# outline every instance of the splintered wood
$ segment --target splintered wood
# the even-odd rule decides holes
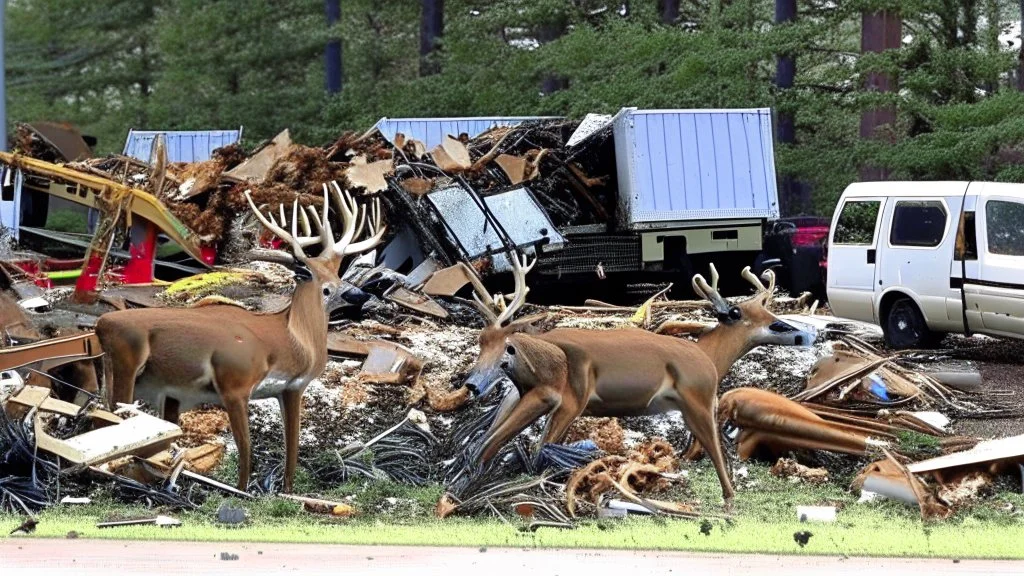
[[[462,142],[448,135],[441,143],[430,151],[431,156],[438,167],[445,172],[462,172],[470,168],[472,164],[468,150]]]
[[[688,504],[649,499],[640,495],[644,493],[664,491],[674,481],[678,481],[679,477],[673,474],[678,467],[678,459],[672,446],[663,440],[656,440],[641,446],[627,457],[612,455],[594,461],[573,473],[566,485],[566,507],[571,517],[575,517],[578,493],[597,506],[606,493],[614,491],[633,503],[639,504],[651,511],[687,516],[696,516],[696,511]]]
[[[388,185],[386,178],[394,173],[394,164],[392,159],[387,159],[369,163],[358,163],[353,162],[345,171],[345,175],[350,185],[355,188],[363,188],[369,193],[373,193],[380,192],[387,189]]]

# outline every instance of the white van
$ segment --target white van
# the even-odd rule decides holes
[[[879,324],[888,344],[895,348],[931,348],[946,332],[1024,338],[1024,184],[977,182],[864,182],[850,185],[844,192],[834,213],[829,236],[826,290],[830,306],[836,316]]]

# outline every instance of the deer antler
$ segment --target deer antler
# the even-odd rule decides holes
[[[277,236],[291,245],[294,254],[297,258],[306,259],[307,257],[303,249],[304,245],[300,240],[313,240],[305,245],[308,245],[320,240],[322,236],[299,236],[297,230],[298,214],[299,212],[297,198],[293,204],[291,233],[286,232],[281,226],[279,226],[272,216],[268,219],[255,205],[251,197],[251,190],[246,190],[244,194],[251,209],[262,225]],[[285,220],[284,215],[284,209],[282,204],[281,209],[281,219],[283,225]]]
[[[535,257],[532,262],[528,262],[528,257],[524,254],[521,262],[518,254],[514,254],[511,259],[515,281],[515,288],[513,296],[507,306],[503,306],[498,319],[499,324],[503,323],[511,318],[525,302],[526,295],[530,291],[525,282],[525,276],[533,267],[538,259]]]
[[[723,314],[728,313],[730,307],[727,301],[721,296],[717,290],[719,275],[713,263],[710,266],[712,281],[710,286],[701,274],[696,274],[692,281],[694,290],[697,294],[710,301],[718,313]]]
[[[741,273],[742,277],[753,285],[757,291],[766,293],[770,298],[774,292],[775,282],[775,276],[773,271],[769,269],[764,271],[762,274],[762,278],[766,278],[769,283],[766,287],[761,280],[750,271],[750,267],[746,266]]]
[[[325,252],[329,249],[337,256],[341,257],[365,251],[379,243],[387,228],[383,225],[379,198],[375,198],[367,209],[362,209],[356,201],[347,190],[342,190],[336,181],[332,181],[330,195],[344,225],[343,236],[329,246],[325,246]],[[367,225],[367,213],[369,213],[369,236],[364,240],[352,243],[355,238],[360,236]],[[324,222],[329,226],[326,216],[327,206],[328,187],[324,183],[325,204],[324,211],[325,215]]]
[[[478,310],[493,327],[499,327],[513,316],[525,302],[526,295],[529,291],[525,281],[526,274],[531,270],[536,263],[536,256],[531,263],[526,255],[522,255],[522,261],[518,254],[511,254],[510,259],[515,280],[515,288],[512,296],[504,296],[500,293],[492,295],[486,292],[482,284],[478,282],[471,282],[474,288],[472,296]]]

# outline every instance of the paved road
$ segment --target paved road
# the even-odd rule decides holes
[[[147,574],[158,576],[213,574],[242,574],[249,576],[286,573],[311,574],[361,574],[384,575],[399,574],[456,576],[466,573],[482,576],[513,574],[520,576],[615,574],[619,576],[667,574],[735,574],[745,576],[810,576],[839,575],[862,576],[880,571],[890,574],[941,576],[948,574],[1024,574],[1024,562],[953,560],[848,558],[758,555],[730,555],[672,552],[635,552],[623,551],[490,549],[282,544],[162,542],[132,542],[101,540],[54,540],[13,538],[0,540],[0,575],[53,574],[84,576]]]

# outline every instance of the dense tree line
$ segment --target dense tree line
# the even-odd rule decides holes
[[[810,211],[829,214],[838,194],[866,164],[879,167],[891,178],[1024,180],[1024,119],[1019,34],[1010,33],[1010,23],[1020,21],[1022,3],[1015,0],[795,0],[796,19],[778,24],[775,0],[501,0],[337,0],[338,20],[329,26],[324,0],[20,0],[7,5],[7,63],[9,119],[13,121],[54,120],[73,122],[99,139],[100,152],[119,151],[129,128],[198,129],[243,127],[250,146],[288,126],[296,139],[320,145],[346,130],[362,130],[382,116],[557,115],[580,117],[589,112],[613,112],[622,106],[659,108],[770,107],[793,122],[793,142],[776,145],[779,180],[802,183],[814,193]],[[884,11],[897,15],[903,40],[899,49],[861,54],[862,17]],[[861,138],[861,113],[878,108],[893,108],[896,120],[881,138]],[[332,44],[341,55],[341,90],[329,91],[324,77],[325,48]],[[790,58],[796,72],[791,82],[776,83],[778,56]],[[897,88],[890,92],[864,90],[871,73],[891,79]]]

